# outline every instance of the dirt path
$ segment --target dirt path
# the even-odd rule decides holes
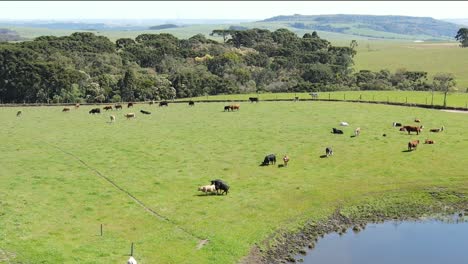
[[[457,113],[461,113],[468,114],[468,111],[454,110],[442,110],[440,111],[448,112]]]

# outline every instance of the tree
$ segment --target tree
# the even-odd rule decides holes
[[[446,98],[448,93],[457,89],[455,87],[456,83],[455,79],[452,73],[437,73],[433,78],[433,86],[432,95],[434,92],[434,90],[443,92],[444,94],[444,102],[443,106],[446,107]]]
[[[460,28],[458,31],[456,37],[455,35],[456,40],[460,42],[462,48],[467,47],[468,47],[468,28]]]
[[[355,53],[356,55],[355,49],[358,45],[357,41],[356,40],[352,40],[350,43],[350,48],[353,52],[351,55],[351,57],[354,57]]]

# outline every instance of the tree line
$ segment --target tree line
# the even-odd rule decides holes
[[[42,36],[30,41],[0,44],[0,99],[2,103],[95,102],[109,102],[155,100],[163,100],[208,95],[240,93],[281,92],[307,92],[349,90],[430,90],[435,87],[427,78],[426,72],[399,70],[394,73],[384,70],[376,72],[366,71],[354,72],[352,68],[358,42],[352,41],[349,46],[339,47],[322,38],[315,32],[305,34],[301,37],[286,29],[272,31],[261,29],[240,29],[231,28],[226,30],[213,30],[211,34],[224,37],[222,43],[207,38],[200,33],[187,39],[179,39],[170,34],[141,34],[134,39],[122,38],[113,43],[106,37],[86,32],[74,33],[65,37]]]

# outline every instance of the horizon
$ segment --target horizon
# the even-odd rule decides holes
[[[323,15],[339,15],[399,16],[428,17],[441,20],[446,19],[468,19],[464,11],[468,9],[468,2],[458,1],[330,1],[222,1],[114,1],[20,1],[2,1],[0,5],[1,11],[0,20],[5,21],[43,20],[47,21],[90,20],[231,20],[243,20],[256,21],[278,16],[287,16],[298,14],[306,16]],[[353,10],[367,10],[366,14]]]

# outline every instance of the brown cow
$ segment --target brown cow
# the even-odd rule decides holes
[[[417,146],[420,142],[419,140],[416,140],[408,142],[408,150],[411,151],[414,149],[415,151],[417,147]]]
[[[238,110],[240,110],[240,105],[238,104],[234,104],[236,105],[230,105],[230,107],[231,111]]]
[[[130,102],[129,102],[127,106],[127,108],[133,107],[134,103]]]
[[[423,126],[418,127],[416,126],[405,126],[401,128],[400,127],[400,131],[407,131],[409,135],[411,131],[413,131],[417,133],[418,136],[421,131],[422,133]],[[405,130],[402,130],[403,129]]]
[[[290,159],[289,156],[285,155],[284,155],[283,159],[284,165],[284,167],[287,167],[288,163]]]
[[[80,104],[78,103],[75,104],[75,109],[78,109],[80,106]]]
[[[108,110],[112,110],[113,108],[113,107],[109,105],[110,106],[106,106],[102,108],[107,111]]]
[[[421,122],[421,120],[417,118],[413,121],[419,123]]]
[[[62,112],[66,112],[70,111],[70,108],[66,107],[64,108],[63,108]]]
[[[435,141],[433,140],[426,139],[425,142],[425,144],[435,144]]]
[[[114,106],[116,110],[119,109],[123,109],[123,108],[121,104],[117,104]]]

